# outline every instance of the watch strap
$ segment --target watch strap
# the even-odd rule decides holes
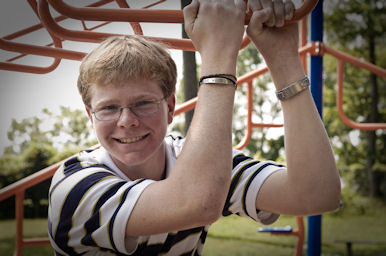
[[[282,101],[287,100],[291,98],[308,88],[310,84],[309,78],[306,75],[305,77],[297,81],[292,83],[284,88],[280,90],[276,91],[276,95],[278,99]]]

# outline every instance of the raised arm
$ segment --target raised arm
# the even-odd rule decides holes
[[[221,214],[229,187],[232,164],[232,141],[231,128],[233,104],[235,89],[233,85],[215,84],[202,84],[199,91],[198,100],[193,120],[188,133],[184,147],[176,162],[171,174],[167,179],[151,184],[143,193],[139,199],[131,215],[127,225],[126,234],[130,236],[146,235],[190,228],[208,224],[216,220]],[[184,9],[186,31],[201,55],[202,60],[201,75],[224,74],[235,75],[237,54],[240,46],[244,29],[245,4],[242,0],[210,1],[195,0]]]
[[[266,180],[261,189],[256,201],[256,208],[284,214],[297,215],[311,215],[335,209],[339,206],[340,190],[340,179],[328,137],[313,100],[310,91],[307,89],[286,100],[281,101],[284,116],[285,144],[287,169],[275,173]],[[286,2],[266,0],[250,0],[248,4],[253,13],[247,32],[251,39],[265,59],[277,91],[305,77],[301,62],[298,53],[298,25],[294,24],[283,27],[284,20],[292,17],[294,6],[291,2]]]

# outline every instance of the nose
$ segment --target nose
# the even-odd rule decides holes
[[[123,127],[135,127],[139,125],[139,120],[137,116],[128,108],[123,108],[120,116],[117,122],[117,125]]]

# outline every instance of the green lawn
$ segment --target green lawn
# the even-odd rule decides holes
[[[295,237],[272,236],[266,233],[258,233],[257,228],[262,226],[251,220],[235,216],[231,216],[222,219],[211,226],[208,236],[204,251],[204,256],[250,256],[257,255],[264,256],[268,255],[279,256],[288,256],[292,255],[296,241]],[[343,239],[369,240],[386,241],[386,207],[382,206],[368,212],[364,215],[346,212],[340,215],[332,214],[327,214],[323,215],[323,219],[322,234],[323,238],[322,245],[322,255],[345,255],[345,244],[335,242],[336,240]],[[0,221],[0,256],[12,255],[14,244],[14,240],[15,228],[14,221]],[[353,251],[355,256],[365,255],[366,256],[386,256],[386,244],[380,245],[373,245],[353,244]],[[26,220],[24,230],[25,236],[46,236],[46,220],[42,219],[36,220]],[[24,255],[53,255],[53,250],[48,246],[43,247],[31,247],[23,249]],[[289,225],[296,227],[295,217],[283,216],[272,226],[282,226]]]

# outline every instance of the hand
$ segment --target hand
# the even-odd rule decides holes
[[[297,51],[299,44],[297,24],[293,24],[283,27],[285,20],[290,20],[293,16],[295,9],[295,7],[292,1],[285,0],[284,2],[281,0],[248,0],[248,7],[252,14],[247,30],[247,34],[267,61],[269,61],[275,56],[279,56],[283,57],[289,54],[297,55]]]
[[[200,52],[203,64],[202,68],[209,72],[214,72],[216,67],[216,73],[230,73],[234,74],[236,65],[237,55],[240,48],[242,38],[244,31],[244,24],[246,7],[243,0],[193,0],[191,4],[184,8],[185,30],[192,41],[196,49]]]

